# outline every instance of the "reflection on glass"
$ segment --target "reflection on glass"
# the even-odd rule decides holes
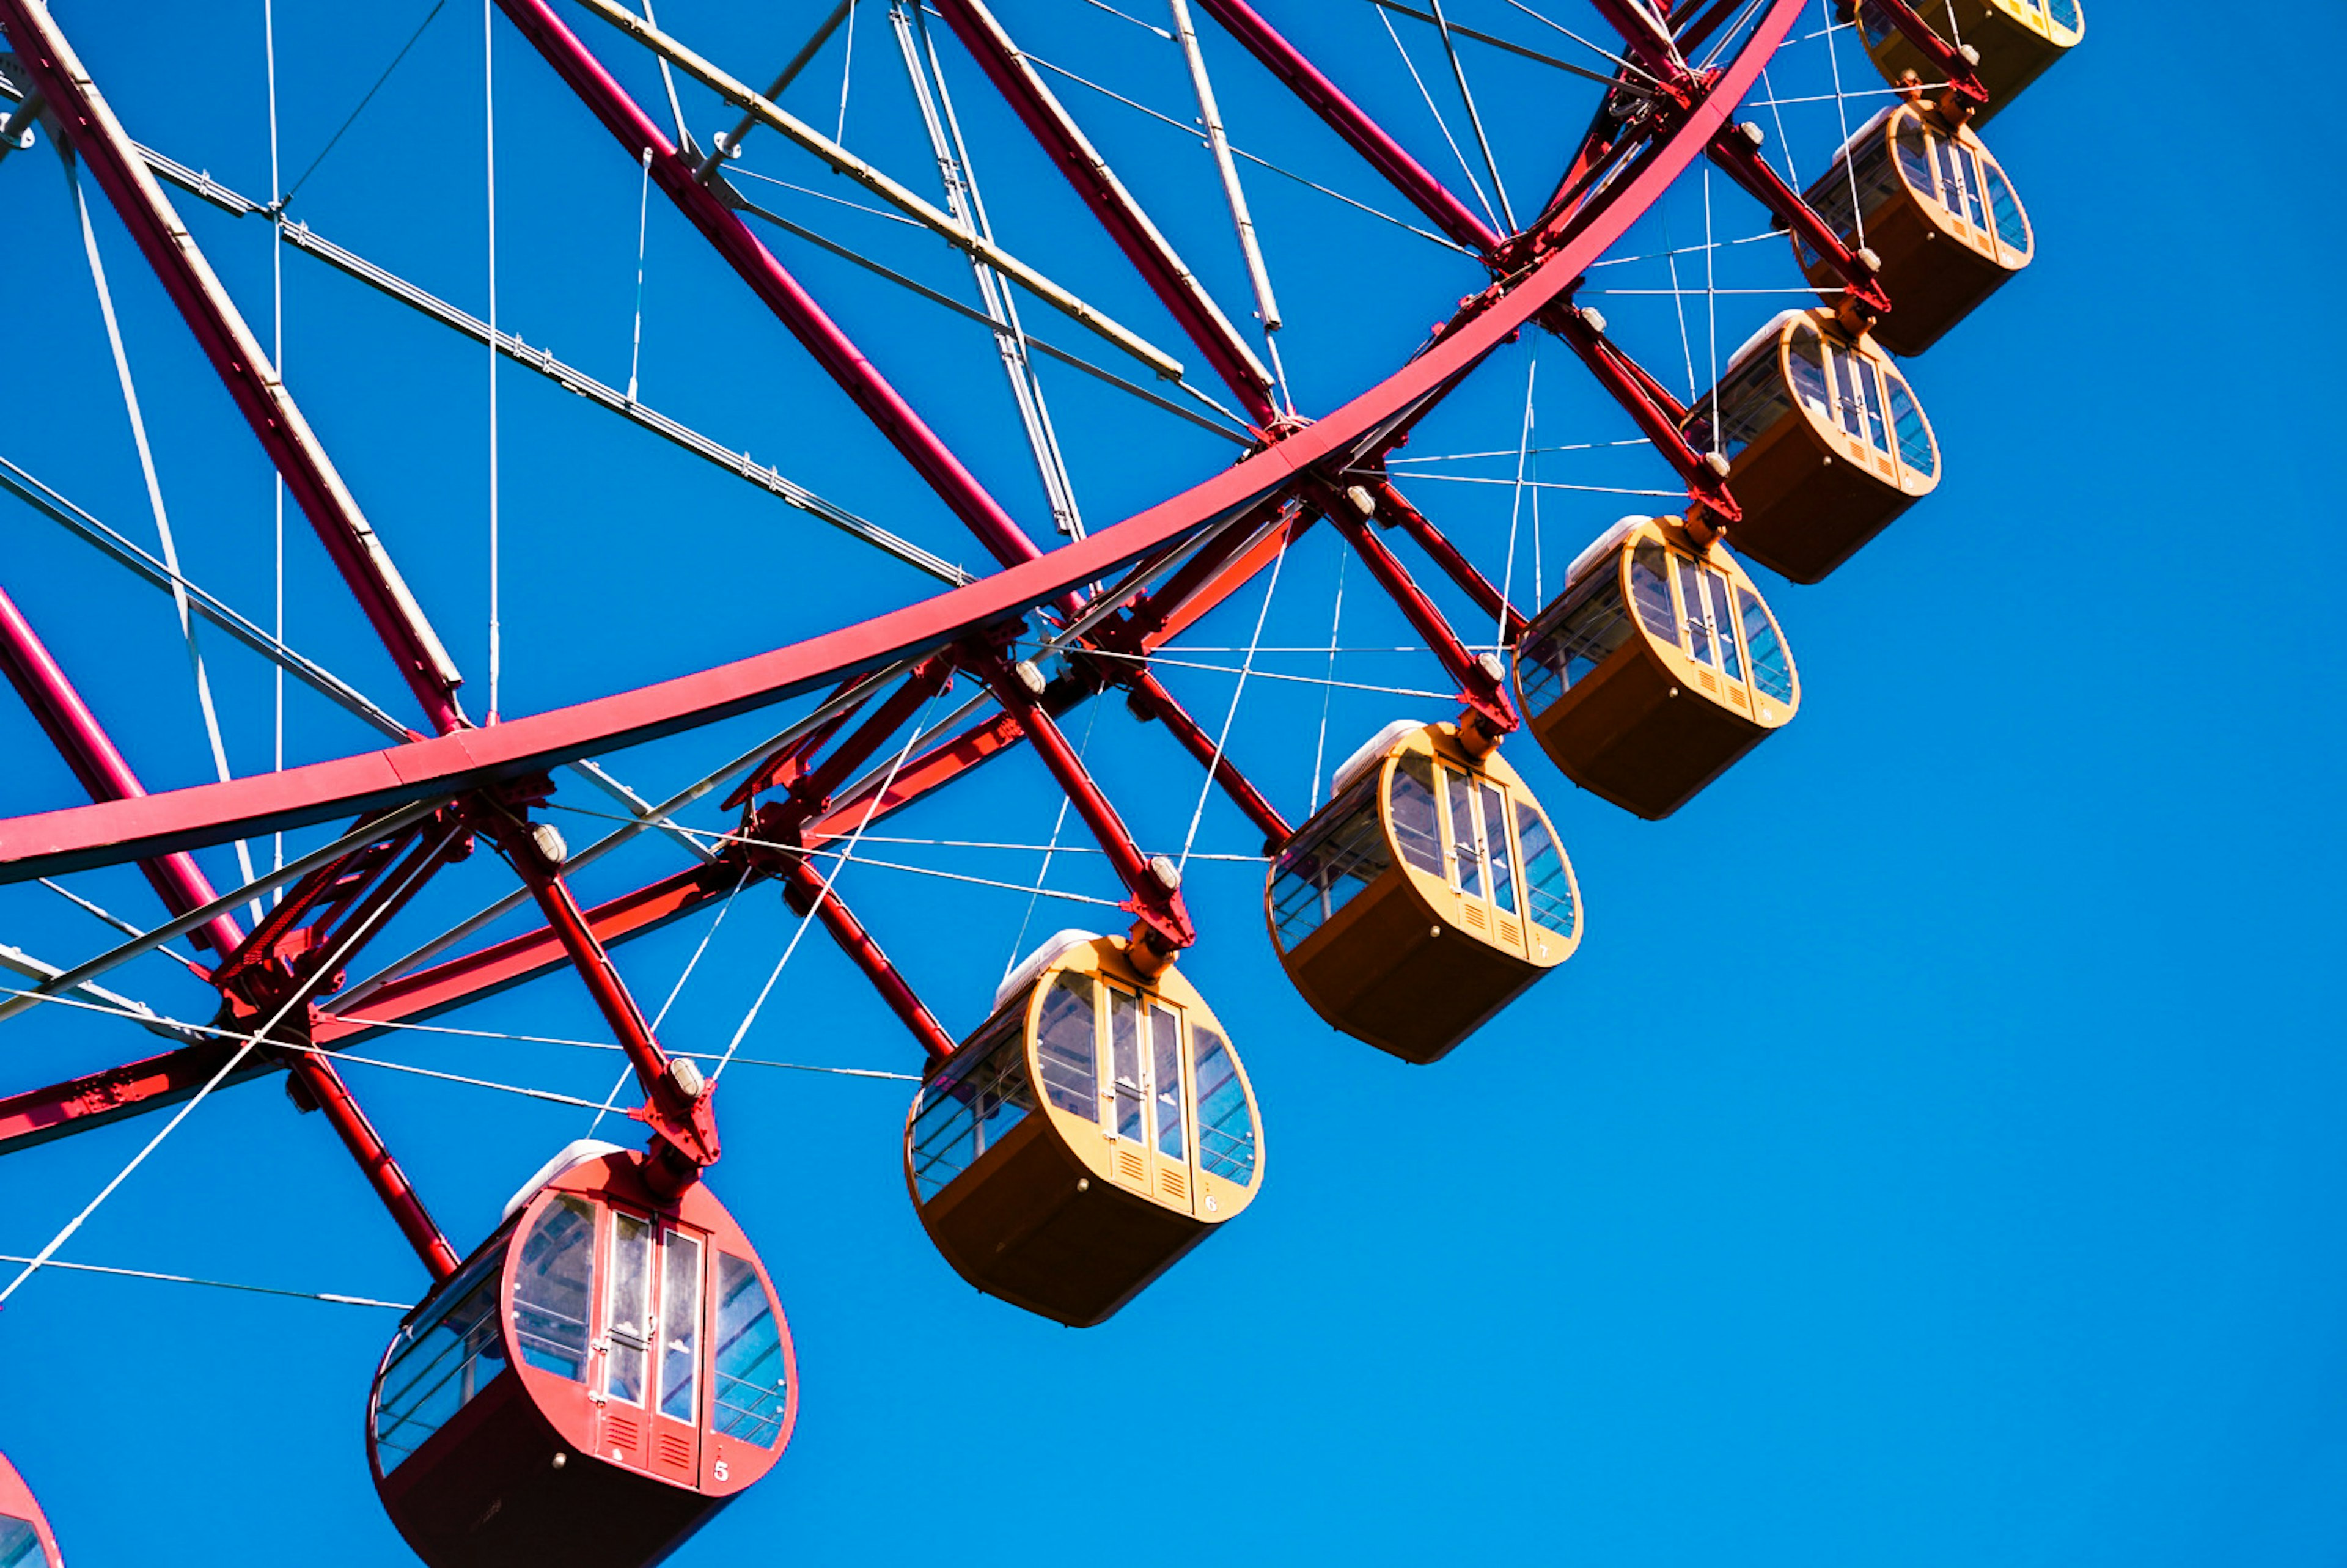
[[[1063,971],[1055,978],[1044,998],[1038,1027],[1038,1054],[1044,1091],[1052,1104],[1092,1122],[1099,1119],[1094,984],[1089,976]]]
[[[402,1329],[380,1380],[374,1419],[379,1463],[385,1475],[394,1471],[504,1369],[505,1355],[498,1310],[504,1249],[500,1247],[476,1260],[440,1290],[438,1304]]]
[[[1242,1184],[1252,1184],[1257,1161],[1255,1127],[1235,1061],[1218,1032],[1209,1027],[1193,1023],[1194,1079],[1197,1092],[1201,1167],[1213,1175]]]
[[[1163,1005],[1151,1008],[1152,1056],[1152,1097],[1154,1107],[1158,1153],[1178,1162],[1185,1159],[1185,1140],[1181,1093],[1181,1020],[1175,1012]]]
[[[1413,753],[1403,755],[1394,772],[1391,792],[1391,821],[1396,840],[1405,863],[1437,878],[1445,876],[1431,762],[1424,754]]]
[[[695,1420],[700,1318],[701,1244],[696,1238],[670,1230],[662,1239],[662,1282],[661,1312],[660,1413],[685,1423]]]
[[[1632,600],[1645,628],[1654,637],[1675,644],[1679,639],[1668,579],[1666,553],[1659,542],[1642,540],[1633,550],[1630,576]]]
[[[1563,857],[1543,816],[1529,802],[1516,802],[1516,815],[1530,916],[1540,925],[1570,938],[1575,932],[1576,913],[1572,886]]]
[[[1141,1008],[1136,998],[1112,988],[1106,988],[1109,998],[1112,1079],[1115,1102],[1115,1132],[1118,1136],[1139,1143],[1146,1141],[1141,1055]]]
[[[611,1262],[611,1281],[606,1317],[610,1346],[607,1359],[606,1391],[610,1399],[639,1405],[644,1403],[647,1355],[653,1323],[651,1299],[653,1229],[651,1222],[623,1212],[615,1212]]]
[[[1781,701],[1790,702],[1792,694],[1792,678],[1789,658],[1771,616],[1758,597],[1749,589],[1739,589],[1738,595],[1745,641],[1753,662],[1753,683],[1764,693]]]
[[[593,1208],[584,1199],[568,1194],[558,1196],[540,1213],[524,1244],[513,1292],[516,1337],[523,1359],[533,1368],[578,1382],[586,1382],[594,1245]]]
[[[0,1568],[36,1568],[44,1554],[36,1530],[30,1522],[0,1513]]]
[[[1501,911],[1514,913],[1516,908],[1516,897],[1512,867],[1508,846],[1507,819],[1500,790],[1487,781],[1478,785],[1492,885],[1491,900]]]
[[[716,1304],[712,1430],[770,1449],[780,1437],[788,1389],[778,1317],[751,1261],[720,1251],[716,1256]]]
[[[1452,883],[1470,897],[1482,897],[1483,874],[1480,840],[1472,804],[1472,789],[1468,778],[1452,768],[1445,767],[1440,770],[1445,784],[1455,867]]]
[[[992,1037],[974,1041],[923,1089],[914,1122],[912,1163],[917,1189],[924,1204],[1018,1125],[1035,1104],[1027,1072],[1022,1018],[1015,1016],[1000,1024]]]
[[[1374,771],[1349,789],[1337,806],[1324,817],[1326,825],[1305,830],[1281,852],[1275,865],[1270,898],[1273,922],[1280,947],[1289,950],[1317,929],[1390,866],[1391,861],[1374,804],[1378,775]]]

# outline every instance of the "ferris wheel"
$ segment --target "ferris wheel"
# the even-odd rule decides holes
[[[1,804],[0,878],[55,900],[48,923],[4,933],[0,1031],[71,1028],[118,1063],[0,1097],[0,1154],[130,1123],[121,1168],[0,1282],[0,1302],[72,1261],[71,1238],[210,1100],[269,1077],[334,1131],[432,1281],[384,1348],[366,1414],[371,1478],[400,1534],[431,1564],[655,1563],[778,1463],[798,1419],[797,1356],[770,1267],[708,1179],[722,1153],[716,1091],[817,927],[912,1037],[902,1176],[921,1228],[957,1275],[1011,1306],[1077,1327],[1101,1324],[1258,1200],[1271,1122],[1242,1061],[1249,1021],[1180,960],[1200,941],[1252,942],[1257,920],[1295,990],[1334,1030],[1411,1063],[1438,1062],[1583,946],[1587,912],[1553,776],[1642,819],[1668,818],[1801,711],[1793,585],[1822,583],[1940,481],[1924,353],[2032,261],[2035,231],[1983,123],[2084,37],[2076,0],[1580,0],[1253,7],[1244,0],[845,0],[779,20],[611,0],[493,0],[476,55],[431,54],[463,18],[429,5],[307,169],[282,178],[272,29],[268,196],[212,178],[106,77],[93,15],[0,0],[0,182],[64,168],[40,200],[86,260],[149,517],[99,516],[76,479],[0,450],[0,509],[82,553],[68,590],[178,660],[127,721],[87,696],[35,622],[64,589],[0,577],[0,665],[87,804],[22,791]],[[404,269],[416,198],[353,179],[343,200],[369,241],[336,237],[302,193],[403,69],[477,93],[491,135],[462,148],[488,200],[487,306],[455,302]],[[595,1122],[525,1181],[485,1238],[449,1238],[352,1087],[366,1069],[573,1104]],[[382,351],[406,332],[460,345],[487,399],[487,526],[443,527],[437,462],[337,466],[353,401],[312,423],[293,386],[406,373]],[[172,528],[154,366],[169,358],[232,405],[276,497],[265,616],[203,582],[204,542]],[[601,1101],[422,1064],[409,1048],[468,1032],[492,998],[540,979],[584,988],[607,1035],[627,1069]],[[548,215],[594,204],[635,275],[625,375],[521,338],[517,312],[572,320],[576,278],[528,266]],[[729,1036],[681,1049],[662,1026],[749,892],[773,884],[790,917],[752,969]],[[580,564],[501,463],[581,503],[631,466],[691,501],[635,520],[615,559]],[[314,267],[385,312],[380,334],[282,377],[284,270]],[[765,617],[761,639],[661,599],[694,507],[761,529],[689,569],[697,591]],[[1010,951],[991,995],[929,1000],[922,932],[947,927]],[[713,368],[668,406],[655,271],[672,264]],[[0,1463],[0,1565],[58,1560],[46,1525]],[[682,931],[692,957],[653,1007],[628,945]],[[269,765],[231,766],[236,695],[262,694]],[[181,327],[165,346],[116,302],[152,278]],[[168,707],[183,766],[159,781],[132,764],[167,748],[129,730]],[[399,415],[432,430],[453,388],[424,385]],[[451,628],[456,604],[486,613],[477,670]],[[333,656],[300,651],[286,604]]]

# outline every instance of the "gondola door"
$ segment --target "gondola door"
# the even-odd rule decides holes
[[[1438,761],[1446,825],[1450,878],[1460,899],[1460,924],[1509,950],[1523,952],[1523,931],[1503,786]]]
[[[699,1358],[705,1245],[700,1235],[617,1207],[612,1211],[602,1345],[605,1364],[599,1450],[604,1459],[687,1485],[698,1481],[700,1390]]]
[[[1722,570],[1683,557],[1676,557],[1682,615],[1681,648],[1697,663],[1696,680],[1716,695],[1721,695],[1747,719],[1753,715],[1753,701],[1738,635],[1731,581]]]

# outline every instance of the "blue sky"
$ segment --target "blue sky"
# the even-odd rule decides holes
[[[1528,744],[1511,750],[1555,817],[1588,897],[1583,950],[1450,1060],[1409,1069],[1320,1025],[1260,938],[1260,866],[1194,863],[1189,889],[1207,935],[1184,964],[1231,1027],[1266,1109],[1264,1199],[1107,1326],[1065,1331],[972,1294],[923,1240],[898,1165],[908,1084],[739,1066],[715,1184],[764,1255],[798,1337],[805,1402],[797,1439],[773,1475],[679,1561],[1047,1561],[1129,1542],[1236,1563],[2335,1564],[2347,1553],[2347,1093],[2332,961],[2339,698],[2310,652],[2321,593],[2305,606],[2269,584],[2318,550],[2341,232],[2311,154],[2327,128],[2311,95],[2252,95],[2177,41],[2209,37],[2206,9],[2144,0],[2092,11],[2086,44],[1987,132],[2036,223],[2037,263],[1911,372],[1947,454],[1941,489],[1824,585],[1769,592],[1801,664],[1800,717],[1676,818],[1642,824],[1578,793]],[[48,1273],[0,1311],[0,1442],[47,1501],[76,1564],[409,1561],[367,1484],[360,1427],[389,1312]],[[766,648],[927,591],[922,580],[510,365],[501,373],[504,708],[525,713]],[[486,704],[483,352],[298,256],[286,259],[286,370]],[[413,1300],[423,1276],[326,1131],[268,1084],[222,1092],[152,1157],[60,1255],[274,1286]],[[977,563],[912,481],[656,197],[644,245],[643,399],[930,547]],[[634,321],[638,173],[501,21],[497,43],[501,324],[623,384]],[[57,162],[46,147],[0,164],[13,392],[0,452],[150,546],[153,528]],[[291,210],[323,233],[477,312],[484,302],[479,15],[454,5]],[[1471,266],[1251,168],[1300,405],[1328,408],[1392,364],[1474,285]],[[210,774],[169,603],[0,497],[0,571],[151,785]],[[263,620],[272,591],[269,472],[102,209],[96,220],[188,571]],[[196,26],[161,6],[55,6],[136,137],[265,200],[270,186],[258,3]],[[794,241],[772,241],[1023,519],[1040,514],[986,338]],[[460,1248],[586,1116],[564,1107],[384,1072],[350,1071]],[[953,1029],[969,1029],[1024,945],[1108,912],[856,866],[844,890]],[[999,231],[1169,343],[1173,332],[947,50]],[[1056,371],[1046,384],[1095,527],[1196,480],[1236,449]],[[285,179],[330,137],[427,8],[282,5]],[[918,1055],[846,965],[812,938],[743,1038],[758,1060],[914,1071]],[[1252,683],[1231,749],[1292,814],[1385,718],[1439,702]],[[1635,501],[1430,481],[1414,494],[1486,562],[1548,590],[1579,546]],[[1552,343],[1501,354],[1410,450],[1509,450],[1534,375],[1541,440],[1619,440],[1630,432]],[[1062,87],[1201,273],[1233,309],[1245,297],[1203,162],[1181,136]],[[795,927],[770,891],[747,893],[679,994],[664,1031],[678,1050],[722,1052]],[[0,1251],[30,1253],[129,1159],[155,1118],[0,1159]],[[1432,166],[1463,183],[1372,11],[1267,6]],[[1069,724],[1150,846],[1180,848],[1196,771],[1111,702]],[[1024,0],[999,8],[1030,45],[1178,109],[1187,87],[1163,43],[1094,8]],[[1518,204],[1587,117],[1545,68],[1469,56]],[[1789,297],[1724,296],[1682,333],[1666,301],[1600,301],[1619,334],[1669,383],[1696,377]],[[1209,33],[1241,144],[1388,206],[1369,177]],[[371,1054],[600,1099],[609,1055],[479,1036],[375,1042]],[[288,638],[404,713],[397,684],[293,520]],[[903,835],[1043,843],[1057,813],[1021,756],[899,823]],[[883,7],[867,6],[846,138],[907,178],[928,172]],[[661,16],[706,51],[763,78],[822,9],[675,3]],[[150,1049],[108,1018],[15,1020],[7,1088],[48,1081]],[[1285,566],[1265,646],[1326,642],[1337,579],[1331,541],[1308,538]],[[67,962],[101,950],[107,929],[39,886],[0,889],[0,939]],[[560,977],[443,1020],[490,1033],[601,1039]],[[649,794],[691,778],[781,723],[774,713],[611,760]],[[266,336],[270,239],[182,198],[199,240]],[[0,809],[70,804],[72,783],[13,705],[0,716]],[[268,765],[266,670],[207,643],[238,771]],[[966,296],[955,259],[813,195],[787,210]],[[656,1006],[706,932],[682,926],[623,950]],[[340,755],[369,743],[357,725],[297,696],[287,755]],[[893,845],[884,859],[1031,881],[1036,857]],[[1543,456],[1552,482],[1660,486],[1633,454]],[[486,856],[451,872],[416,913],[453,919],[504,889]],[[1408,641],[1357,567],[1345,580],[1347,647]],[[1817,170],[1835,140],[1831,106],[1792,106],[1774,149]],[[129,994],[190,1018],[203,990],[159,958],[123,970]],[[1699,241],[1706,210],[1690,182],[1623,253]],[[1799,282],[1781,245],[1722,252],[1722,287]],[[598,897],[681,864],[672,847],[613,857],[586,885]],[[1362,684],[1431,687],[1423,656],[1348,655]],[[839,39],[790,100],[828,124],[843,66]],[[73,882],[143,924],[157,916],[135,872]],[[1259,589],[1190,640],[1206,650],[1250,640]],[[1209,801],[1194,846],[1242,856],[1256,846]],[[652,102],[659,79],[607,31],[586,36]],[[1758,235],[1757,210],[1715,189],[1717,237]],[[2342,43],[2336,17],[2309,15],[2293,49],[2321,58]],[[1231,682],[1202,670],[1175,688],[1219,719]],[[1459,15],[1532,43],[1540,29],[1503,5]],[[1775,75],[1780,98],[1825,67],[1817,43]],[[1099,896],[1099,868],[1061,856],[1052,885]],[[774,150],[750,167],[844,193]],[[1034,306],[1030,324],[1070,347],[1081,334]]]

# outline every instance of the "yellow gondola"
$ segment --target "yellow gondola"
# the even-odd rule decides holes
[[[1797,672],[1783,634],[1754,582],[1722,543],[1698,543],[1676,518],[1628,518],[1613,527],[1572,565],[1563,591],[1531,622],[1516,649],[1517,693],[1532,733],[1559,769],[1583,787],[1645,818],[1665,818],[1796,714],[1800,696]]]
[[[1977,52],[1977,72],[1990,100],[1975,113],[1975,123],[1984,123],[2085,37],[2085,22],[2078,0],[1930,0],[1917,8],[1922,15],[1952,42]],[[1942,71],[1895,26],[1878,5],[1860,4],[1857,16],[1861,40],[1870,57],[1889,82],[1900,86],[1911,70],[1926,87],[1944,78]]]
[[[979,1290],[1075,1327],[1098,1325],[1251,1202],[1262,1181],[1263,1146],[1254,1093],[1225,1032],[1195,989],[1174,966],[1145,976],[1129,961],[1125,938],[1067,930],[1050,939],[1002,983],[991,1017],[928,1074],[907,1121],[906,1177],[924,1229],[947,1261]]]
[[[1573,955],[1582,936],[1580,891],[1549,820],[1522,779],[1494,749],[1479,753],[1462,742],[1457,725],[1401,723],[1388,727],[1338,769],[1330,802],[1299,828],[1275,858],[1266,894],[1270,933],[1290,980],[1331,1026],[1408,1061],[1426,1064],[1442,1057],[1534,981]]]
[[[1698,400],[1686,420],[1689,440],[1700,450],[1713,450],[1715,416],[1718,428],[1716,448],[1734,463],[1729,485],[1744,516],[1729,530],[1738,552],[1801,584],[1819,581],[1939,482],[1940,453],[1930,425],[1905,380],[1878,343],[1839,323],[1832,310],[1785,312],[1738,350],[1716,390]]]
[[[2000,167],[1970,128],[1951,128],[1936,114],[1904,103],[1885,110],[1852,137],[1829,171],[1809,189],[1804,199],[1849,245],[1871,250],[1893,310],[1871,328],[1872,337],[1895,354],[1913,355],[1925,350],[2033,260],[2034,236],[2024,208]],[[1842,279],[1796,237],[1796,256],[1811,283],[1829,294],[1840,290]]]

